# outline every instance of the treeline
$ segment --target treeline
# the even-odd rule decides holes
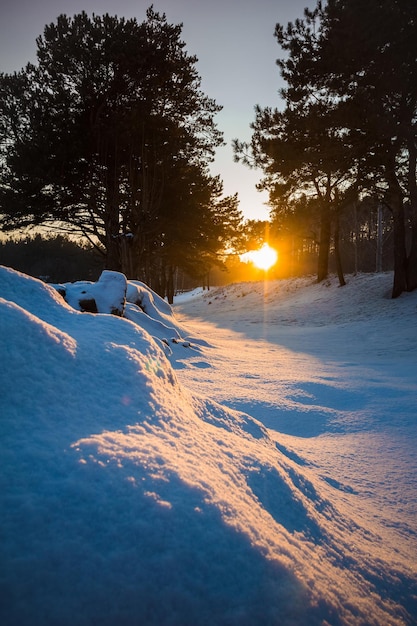
[[[305,258],[309,251],[317,253],[317,277],[319,281],[327,276],[332,258],[342,286],[346,267],[352,268],[352,253],[365,254],[367,234],[375,229],[375,215],[381,208],[391,216],[384,220],[384,228],[391,228],[394,276],[393,297],[417,287],[417,30],[417,3],[413,0],[329,0],[325,3],[319,2],[314,10],[305,10],[304,17],[286,25],[276,24],[275,37],[284,54],[277,62],[286,86],[281,92],[283,109],[257,107],[251,143],[235,141],[235,159],[260,168],[265,173],[260,187],[268,191],[272,210],[273,229],[287,235],[287,246],[293,246],[292,259]],[[366,217],[367,206],[372,206],[373,213]],[[351,259],[346,263],[347,250]]]
[[[82,280],[97,281],[105,266],[105,259],[98,249],[87,242],[71,239],[64,235],[45,235],[37,234],[31,235],[10,237],[0,241],[0,264],[14,269],[49,283],[62,283],[73,282]],[[208,289],[212,285],[226,284],[231,281],[239,279],[244,280],[247,273],[244,266],[235,258],[230,267],[230,272],[225,264],[219,267],[215,267],[201,279],[193,277],[178,267],[173,275],[174,294],[201,286]]]
[[[0,229],[7,234],[25,227],[59,228],[90,243],[101,255],[104,268],[123,271],[128,278],[141,279],[171,302],[177,285],[196,281],[207,286],[214,275],[234,278],[244,273],[236,255],[268,240],[279,249],[279,276],[316,272],[318,282],[335,270],[343,286],[345,272],[394,269],[393,297],[417,287],[417,5],[415,0],[328,0],[293,23],[276,26],[275,35],[283,54],[277,63],[285,85],[281,92],[282,109],[257,107],[250,143],[234,141],[235,158],[264,172],[260,188],[269,191],[270,222],[243,223],[237,195],[224,196],[222,180],[210,173],[210,162],[224,139],[214,120],[221,107],[202,92],[195,56],[189,55],[181,38],[182,26],[169,24],[165,15],[148,8],[145,21],[81,13],[71,18],[61,14],[37,40],[37,61],[14,74],[0,74]]]
[[[394,230],[392,213],[388,208],[371,198],[366,198],[345,208],[339,217],[338,230],[338,249],[336,250],[334,239],[330,242],[328,264],[328,272],[338,273],[338,262],[343,268],[343,273],[390,271],[394,269]],[[284,219],[282,215],[272,213],[272,220],[270,224],[270,240],[280,252],[280,261],[278,271],[280,276],[316,274],[320,248],[320,221],[315,213],[299,207],[299,210]],[[411,230],[408,225],[407,243],[411,242]]]
[[[96,281],[104,268],[103,258],[93,246],[72,240],[65,236],[61,235],[45,237],[38,234],[34,236],[15,237],[0,241],[0,264],[14,269],[48,282],[55,283],[72,282],[80,280]]]

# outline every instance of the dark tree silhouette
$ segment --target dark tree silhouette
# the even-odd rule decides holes
[[[17,74],[0,76],[0,127],[2,148],[0,178],[0,206],[2,230],[9,230],[27,225],[53,223],[90,238],[104,254],[106,267],[123,271],[131,277],[159,274],[167,258],[167,241],[173,238],[170,226],[182,232],[183,240],[201,256],[220,254],[220,248],[204,247],[204,241],[189,224],[199,219],[207,237],[216,220],[221,182],[210,176],[208,168],[215,150],[222,142],[222,136],[214,122],[214,116],[221,108],[201,91],[195,56],[188,55],[181,37],[182,25],[168,25],[166,17],[149,8],[143,24],[107,15],[89,17],[84,12],[71,18],[61,15],[37,40],[37,64],[28,66]],[[194,188],[204,188],[204,202]],[[234,206],[233,198],[225,201]]]
[[[315,10],[305,10],[304,17],[284,27],[277,24],[276,37],[286,56],[277,63],[288,86],[281,92],[285,105],[282,111],[257,108],[251,144],[235,143],[236,157],[262,168],[266,176],[262,184],[269,191],[272,208],[283,201],[293,203],[304,194],[318,201],[320,222],[318,280],[325,278],[328,267],[330,234],[333,227],[335,253],[339,251],[340,220],[344,212],[365,194],[372,194],[392,211],[394,234],[394,272],[393,297],[417,287],[417,185],[416,181],[417,63],[417,4],[411,0],[371,0],[364,5],[360,0],[329,0],[324,7],[319,1]],[[411,244],[407,246],[407,231],[411,231]],[[339,276],[343,276],[338,258]]]

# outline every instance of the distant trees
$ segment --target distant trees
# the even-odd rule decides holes
[[[343,208],[337,219],[338,258],[343,262],[343,271],[349,273],[393,270],[393,223],[391,211],[373,196],[365,196]],[[317,273],[320,232],[320,210],[314,198],[308,199],[305,195],[291,202],[283,201],[271,210],[270,241],[279,251],[279,262],[277,270],[282,277]],[[337,272],[337,257],[333,240],[328,261],[329,272]]]
[[[50,236],[46,238],[38,234],[34,236],[12,237],[0,242],[0,265],[4,265],[51,283],[70,282],[80,280],[86,280],[97,281],[103,269],[103,260],[94,247],[85,243],[74,241],[63,235]]]
[[[175,265],[186,262],[193,273],[205,272],[208,265],[218,262],[225,240],[231,237],[239,219],[236,197],[222,198],[222,182],[209,174],[208,167],[215,150],[222,142],[222,135],[214,123],[214,115],[222,108],[201,92],[195,57],[188,55],[180,38],[182,25],[168,25],[166,17],[149,8],[144,23],[105,15],[88,17],[85,11],[71,19],[62,14],[37,40],[37,65],[30,64],[18,74],[0,76],[0,208],[2,230],[6,231],[27,225],[61,224],[62,228],[88,237],[104,253],[106,268],[124,271],[131,277],[145,278],[159,287],[168,279]],[[229,208],[235,220],[226,219]]]
[[[306,10],[303,18],[285,28],[278,24],[275,35],[286,56],[277,63],[288,86],[281,91],[285,106],[283,111],[257,108],[250,145],[235,141],[235,157],[262,168],[265,175],[262,186],[270,191],[270,201],[276,221],[283,217],[288,225],[288,215],[308,210],[319,225],[318,244],[319,250],[317,276],[319,281],[327,276],[331,243],[343,285],[342,261],[340,251],[340,219],[351,212],[364,195],[374,195],[375,202],[388,207],[392,215],[394,247],[394,272],[393,297],[417,287],[417,186],[416,182],[417,62],[417,4],[412,0],[371,0],[364,5],[360,0],[329,0],[324,7],[319,1],[314,11]]]

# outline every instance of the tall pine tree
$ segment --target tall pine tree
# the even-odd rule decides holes
[[[200,90],[201,81],[196,69],[196,57],[188,55],[181,37],[181,25],[169,25],[166,18],[150,8],[143,23],[107,15],[89,17],[84,12],[71,18],[61,15],[55,24],[48,25],[37,41],[37,64],[28,66],[18,74],[0,76],[0,128],[4,150],[0,176],[0,208],[3,230],[27,224],[57,224],[93,239],[106,255],[106,267],[124,271],[135,278],[143,268],[142,259],[158,264],[154,256],[163,237],[167,238],[165,213],[168,201],[178,221],[185,220],[191,212],[200,213],[201,207],[197,195],[191,193],[195,181],[205,180],[208,197],[213,187],[207,170],[215,150],[222,142],[222,137],[213,120],[220,107]],[[187,211],[181,204],[183,196],[188,198]],[[183,175],[189,164],[192,175]]]

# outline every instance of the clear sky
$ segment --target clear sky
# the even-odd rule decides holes
[[[183,23],[182,39],[186,42],[188,52],[199,58],[197,67],[202,80],[202,90],[224,108],[216,119],[228,145],[218,150],[212,169],[213,174],[220,174],[223,180],[225,195],[239,193],[240,207],[247,219],[267,219],[269,211],[265,204],[267,196],[254,188],[262,173],[233,162],[232,139],[249,140],[251,136],[250,124],[254,119],[254,106],[280,106],[278,91],[283,86],[275,61],[282,53],[273,35],[276,22],[285,24],[303,15],[304,6],[315,7],[315,0],[153,0],[154,10],[166,13],[169,23]],[[140,23],[145,17],[146,9],[152,4],[151,0],[39,0],[2,0],[0,11],[0,72],[11,72],[21,69],[29,61],[35,61],[36,37],[42,33],[45,25],[55,21],[61,12],[71,16],[82,11],[99,14],[108,13],[128,18],[135,17]]]

